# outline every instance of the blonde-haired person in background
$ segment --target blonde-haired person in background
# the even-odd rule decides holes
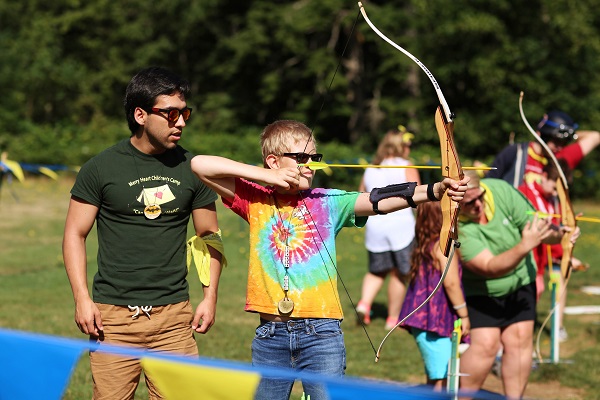
[[[377,294],[382,287],[387,276],[389,275],[387,295],[388,299],[388,311],[385,327],[390,330],[397,322],[406,292],[405,280],[410,270],[410,258],[413,247],[415,219],[413,210],[407,208],[385,216],[377,215],[372,217],[366,222],[365,244],[368,254],[368,272],[363,279],[361,298],[357,305],[357,314],[364,324],[371,324],[371,306]],[[401,124],[397,129],[389,130],[380,142],[372,164],[407,166],[412,164],[408,159],[411,143],[414,135],[406,130]],[[407,182],[416,182],[420,185],[420,178],[418,170],[401,168],[396,169],[388,168],[366,168],[358,191],[369,192],[376,187],[384,187],[388,185]]]

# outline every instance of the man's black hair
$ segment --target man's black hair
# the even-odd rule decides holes
[[[156,102],[156,98],[161,95],[172,95],[180,92],[186,98],[190,90],[190,85],[188,81],[168,70],[161,67],[149,67],[140,71],[132,78],[127,87],[124,99],[124,106],[129,129],[133,135],[139,129],[140,125],[135,121],[134,114],[135,109],[139,107],[144,110],[148,111],[153,107]]]

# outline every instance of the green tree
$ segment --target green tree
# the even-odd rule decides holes
[[[432,118],[438,99],[428,78],[415,63],[379,38],[360,16],[356,3],[339,0],[252,0],[244,1],[222,0],[154,2],[127,0],[121,2],[61,0],[49,3],[38,0],[25,0],[17,2],[0,2],[0,88],[0,150],[9,150],[11,157],[33,162],[80,163],[116,138],[129,134],[123,120],[122,99],[127,82],[136,71],[149,65],[163,65],[189,78],[193,89],[189,101],[195,112],[186,131],[203,133],[188,142],[195,151],[236,153],[245,160],[247,147],[239,145],[269,122],[283,118],[298,119],[310,124],[320,143],[352,147],[357,156],[369,156],[385,131],[401,123],[417,134],[415,154],[436,160],[438,139]],[[530,140],[518,114],[518,92],[525,91],[525,112],[533,125],[546,110],[561,109],[572,115],[583,128],[593,129],[600,125],[600,83],[595,77],[600,67],[599,12],[591,0],[572,2],[565,0],[485,0],[426,0],[392,1],[374,0],[365,3],[370,19],[389,37],[421,60],[435,76],[456,116],[456,139],[461,159],[491,161],[513,132],[517,141]],[[599,194],[598,162],[590,158],[577,173],[585,183],[573,185],[587,195]],[[241,135],[226,149],[207,146],[206,133],[212,137]]]

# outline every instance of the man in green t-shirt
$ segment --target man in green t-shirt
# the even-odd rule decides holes
[[[521,398],[524,393],[531,368],[536,299],[535,277],[537,268],[531,251],[541,243],[559,243],[566,229],[553,229],[550,220],[530,215],[534,208],[522,194],[503,180],[495,179],[479,179],[476,173],[467,172],[471,179],[461,205],[459,228],[460,254],[463,265],[463,283],[471,325],[471,345],[461,358],[461,389],[472,391],[479,390],[492,367],[497,353],[503,348],[502,367],[501,372],[505,394],[509,398]],[[573,236],[574,241],[578,235],[577,231]]]
[[[123,140],[92,158],[82,167],[72,188],[63,241],[63,256],[75,303],[75,321],[81,331],[98,344],[120,344],[192,356],[199,355],[193,332],[206,333],[214,323],[221,264],[220,243],[208,248],[207,261],[210,278],[203,282],[204,298],[194,312],[189,302],[186,257],[186,240],[188,223],[191,214],[197,238],[210,236],[211,244],[220,239],[215,206],[217,195],[192,174],[190,164],[192,155],[177,144],[192,110],[185,103],[190,84],[164,68],[151,67],[141,71],[132,78],[127,87],[124,104],[131,137]],[[90,352],[94,389],[94,399],[133,399],[141,372],[140,360],[119,357],[102,352]],[[98,271],[95,275],[91,298],[87,284],[86,239],[95,222],[98,236]],[[151,376],[145,375],[150,398],[161,398]]]

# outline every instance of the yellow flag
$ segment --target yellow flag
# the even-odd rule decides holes
[[[46,167],[39,167],[38,169],[40,173],[41,173],[51,178],[52,179],[56,180],[58,179],[58,175],[52,170]]]
[[[15,161],[4,159],[2,162],[6,165],[7,165],[10,170],[15,177],[21,182],[23,182],[25,178],[24,175],[23,171],[19,163]]]
[[[211,400],[252,400],[261,378],[261,374],[245,371],[240,371],[203,366],[148,357],[141,360],[141,365],[157,386],[161,394],[169,400],[192,400],[196,399]]]

